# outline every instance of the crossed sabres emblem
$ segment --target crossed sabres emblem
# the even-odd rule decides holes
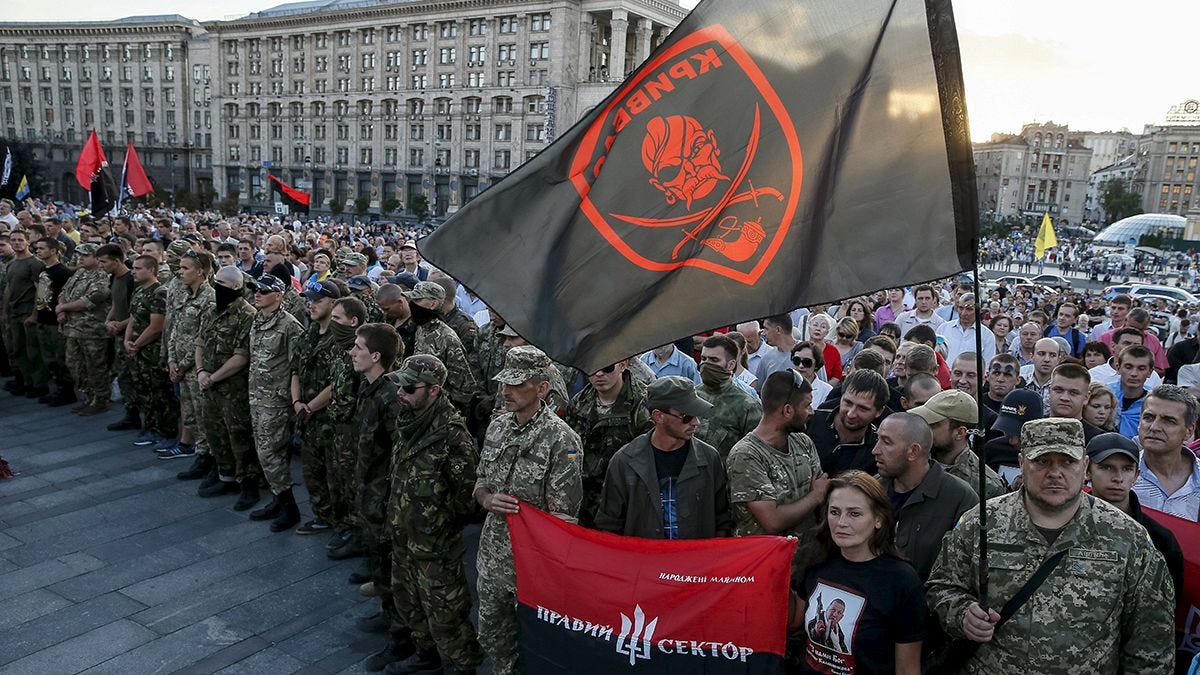
[[[682,248],[688,241],[696,241],[735,262],[742,262],[752,257],[767,236],[760,218],[743,221],[732,215],[725,216],[715,223],[715,236],[701,237],[728,206],[750,201],[757,207],[761,196],[783,201],[782,193],[773,187],[756,187],[747,175],[757,152],[761,131],[761,113],[756,103],[752,129],[746,145],[746,155],[738,171],[732,179],[723,173],[715,133],[690,116],[678,115],[654,117],[648,122],[641,149],[642,162],[650,177],[647,182],[663,194],[668,206],[682,202],[689,213],[679,217],[656,219],[611,213],[612,218],[641,227],[681,229],[682,236],[672,251],[671,259],[678,259]],[[730,182],[726,192],[715,205],[692,212],[693,203],[711,194],[721,182]]]

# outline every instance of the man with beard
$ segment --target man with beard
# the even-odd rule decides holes
[[[294,360],[304,331],[299,322],[282,307],[283,294],[288,287],[283,280],[271,274],[264,274],[254,283],[256,312],[250,333],[249,398],[256,454],[273,497],[267,506],[250,513],[250,520],[272,520],[270,528],[274,533],[287,530],[299,522],[300,515],[292,490],[290,467],[290,447],[292,435],[292,412],[289,405]]]
[[[824,517],[821,509],[828,492],[828,477],[821,469],[816,447],[803,432],[811,411],[812,386],[794,370],[773,372],[761,388],[763,414],[756,427],[734,445],[727,459],[727,470],[736,536],[768,535],[795,536],[800,540],[793,562],[793,581],[800,582],[798,572],[819,558],[820,549],[813,533]]]
[[[929,425],[932,435],[932,458],[945,466],[946,472],[961,479],[978,492],[979,458],[971,447],[971,433],[978,423],[978,408],[976,402],[965,393],[957,390],[949,390],[935,394],[922,405],[907,411],[920,417]],[[985,467],[986,499],[1004,494],[1008,490],[999,475],[989,467]]]
[[[445,290],[436,283],[425,281],[416,284],[413,290],[406,294],[411,314],[411,321],[415,323],[414,354],[429,354],[438,358],[448,368],[447,394],[461,411],[467,411],[477,388],[476,383],[461,342],[452,329],[441,320],[439,311],[446,298]]]
[[[628,371],[626,362],[622,361],[602,369],[588,377],[588,385],[573,398],[562,417],[580,437],[584,454],[582,469],[583,499],[580,511],[580,523],[592,528],[609,462],[617,451],[651,426],[649,414],[645,407],[646,385],[632,378]]]
[[[948,636],[981,643],[962,670],[968,673],[1170,673],[1174,664],[1173,597],[1170,578],[1161,555],[1152,546],[1143,527],[1105,501],[1081,491],[1087,470],[1082,427],[1077,420],[1050,418],[1025,422],[1020,431],[1022,489],[988,502],[989,545],[1003,563],[990,565],[990,597],[1012,599],[1028,582],[1032,572],[1044,564],[1055,567],[1001,631],[996,631],[1001,615],[994,609],[982,609],[978,601],[979,508],[970,510],[946,536],[927,584],[928,602]]]
[[[696,436],[714,447],[722,458],[726,457],[734,444],[755,428],[762,416],[762,409],[759,401],[736,385],[731,376],[737,364],[739,349],[736,343],[726,335],[716,334],[704,340],[701,351],[701,362],[699,371],[703,386],[697,387],[697,394],[713,406],[701,420]]]
[[[244,299],[241,272],[234,268],[221,268],[213,277],[215,301],[201,316],[195,342],[196,383],[201,396],[201,424],[217,466],[198,488],[198,496],[211,497],[240,492],[233,509],[240,511],[249,510],[258,500],[262,474],[253,443],[248,393],[249,336],[256,312]]]
[[[100,270],[96,252],[98,248],[95,244],[85,243],[75,248],[80,268],[66,283],[55,309],[65,341],[66,364],[72,371],[72,377],[85,397],[84,404],[73,409],[79,415],[90,416],[107,410],[111,391],[111,373],[108,367],[108,353],[109,341],[104,329],[104,320],[111,302],[111,295],[107,276]]]
[[[400,672],[435,671],[440,665],[444,674],[472,673],[483,657],[469,618],[471,601],[464,565],[463,523],[479,509],[471,495],[476,475],[477,452],[463,419],[444,395],[445,366],[432,355],[410,356],[396,373],[387,376],[394,381],[402,414],[397,423],[398,436],[392,463],[388,510],[391,538],[391,593],[403,625],[410,627],[415,653],[389,670]],[[450,662],[444,664],[439,652]]]
[[[818,450],[823,471],[835,476],[845,470],[858,469],[874,474],[875,464],[871,451],[875,444],[875,430],[874,422],[882,413],[889,399],[890,393],[886,382],[882,376],[873,371],[864,369],[853,372],[843,381],[843,394],[836,409],[817,410],[807,426],[807,433]]]

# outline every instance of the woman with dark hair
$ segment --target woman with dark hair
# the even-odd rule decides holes
[[[826,554],[825,560],[806,571],[793,622],[803,626],[807,640],[801,672],[827,674],[852,672],[858,675],[883,674],[918,675],[921,671],[921,645],[926,633],[926,603],[923,585],[914,568],[903,559],[895,544],[895,525],[891,500],[876,479],[863,471],[851,470],[831,479],[825,506],[825,518],[816,535]]]
[[[857,322],[860,328],[859,332],[856,337],[856,341],[864,343],[876,334],[874,330],[874,316],[870,306],[865,300],[857,298],[847,302],[843,316],[853,319]]]
[[[1108,344],[1098,341],[1090,341],[1085,344],[1082,355],[1083,359],[1083,365],[1090,369],[1108,363],[1112,355],[1112,351]]]
[[[826,398],[832,389],[831,385],[816,377],[825,363],[823,355],[823,345],[813,342],[798,342],[791,350],[792,369],[801,375],[813,388],[813,397],[811,406],[814,410],[819,407]]]
[[[1013,321],[1009,316],[1002,314],[998,314],[991,318],[989,324],[989,328],[995,337],[997,353],[1007,353],[1011,346],[1011,340],[1015,337],[1012,332],[1013,328]]]

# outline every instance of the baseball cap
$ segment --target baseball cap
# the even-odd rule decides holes
[[[504,368],[492,379],[503,384],[514,385],[522,384],[534,376],[546,374],[552,363],[547,355],[539,349],[530,345],[515,346],[506,353]]]
[[[324,282],[315,282],[310,284],[304,295],[311,300],[318,300],[324,298],[338,299],[342,297],[340,290],[334,283],[326,281]]]
[[[400,250],[408,249],[417,250],[416,242],[413,240],[407,240],[400,246]]]
[[[76,246],[75,251],[77,255],[95,255],[99,247],[95,244],[89,243],[82,243]]]
[[[412,289],[405,294],[407,298],[411,300],[428,299],[434,299],[440,303],[445,301],[445,290],[439,285],[435,283],[427,281],[420,281]]]
[[[404,386],[420,384],[437,385],[443,385],[447,376],[447,369],[440,359],[435,356],[427,354],[418,354],[407,358],[399,369],[388,374],[389,379],[398,386]]]
[[[401,272],[386,279],[391,283],[398,285],[407,290],[412,290],[419,281],[417,276],[409,272]]]
[[[650,409],[674,409],[679,411],[683,414],[698,417],[706,415],[713,406],[696,394],[695,384],[691,379],[680,376],[668,376],[657,379],[647,387],[646,407]]]
[[[1023,424],[1043,417],[1043,410],[1041,396],[1033,391],[1022,389],[1016,389],[1007,394],[1002,403],[998,417],[992,428],[1007,435],[1018,435]]]
[[[496,335],[504,337],[520,337],[519,335],[511,325],[512,324],[507,324],[501,328],[496,331]]]
[[[937,393],[924,404],[907,411],[924,419],[928,424],[933,425],[947,419],[951,419],[963,423],[974,424],[978,423],[978,406],[975,400],[968,394],[959,390],[948,390]]]
[[[177,239],[179,240],[172,241],[167,248],[167,253],[177,257],[183,255],[192,248],[191,243],[182,239]]]
[[[338,262],[343,265],[364,266],[364,267],[369,263],[366,255],[355,252],[351,252],[344,255],[338,255]]]
[[[371,283],[369,277],[365,275],[353,275],[347,281],[347,286],[353,290],[363,290],[371,287]]]
[[[1139,448],[1134,441],[1118,433],[1108,432],[1096,436],[1086,445],[1086,453],[1092,463],[1099,463],[1116,454],[1126,454],[1136,465],[1139,457]]]
[[[282,280],[271,274],[263,274],[257,280],[253,281],[250,285],[253,290],[263,293],[281,293],[286,290],[286,286]]]
[[[1085,444],[1082,424],[1079,420],[1058,417],[1032,420],[1022,425],[1020,433],[1021,441],[1021,452],[1024,457],[1031,460],[1049,453],[1061,453],[1078,460],[1085,457]]]

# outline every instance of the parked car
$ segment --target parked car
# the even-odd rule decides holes
[[[1191,293],[1185,290],[1176,287],[1168,286],[1144,284],[1134,284],[1128,292],[1132,297],[1153,296],[1163,296],[1171,298],[1177,302],[1192,303],[1200,303],[1200,299]]]
[[[1073,287],[1073,283],[1065,277],[1060,275],[1047,273],[1034,276],[1030,281],[1033,283],[1054,288],[1060,291],[1067,290]]]
[[[1107,300],[1110,300],[1117,295],[1122,294],[1128,294],[1133,286],[1128,284],[1121,284],[1117,285],[1106,286],[1103,293],[1103,297]]]

